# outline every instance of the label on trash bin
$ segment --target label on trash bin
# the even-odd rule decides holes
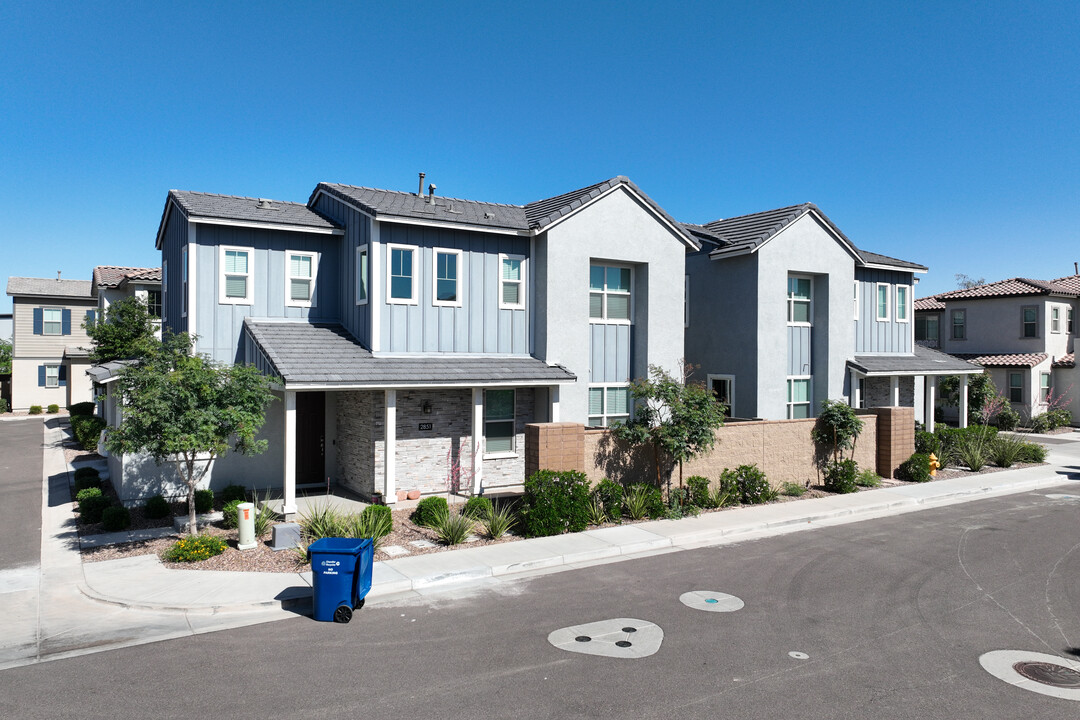
[[[337,567],[340,566],[340,561],[336,560],[326,559],[321,561],[321,564],[324,568],[322,572],[327,575],[334,574],[338,574]]]

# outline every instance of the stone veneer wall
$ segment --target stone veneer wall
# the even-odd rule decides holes
[[[384,404],[382,391],[348,391],[337,394],[337,469],[336,478],[342,485],[364,497],[370,497],[375,488],[375,463],[374,450],[376,438],[374,421],[379,420],[379,435],[380,441]]]
[[[866,408],[888,407],[891,403],[891,381],[889,377],[869,377],[864,380],[864,390],[863,403]],[[900,406],[914,408],[915,379],[911,376],[901,376],[899,380]]]

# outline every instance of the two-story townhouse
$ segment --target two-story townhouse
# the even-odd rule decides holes
[[[85,321],[93,322],[96,314],[96,302],[92,296],[90,281],[60,279],[9,277],[7,292],[13,301],[12,372],[12,410],[25,410],[36,405],[44,407],[53,404],[63,407],[76,403],[92,400],[92,385],[85,371],[90,367],[86,349],[89,345],[89,339],[82,326]]]
[[[154,318],[157,329],[156,335],[160,340],[161,311],[162,307],[161,278],[161,268],[143,268],[112,266],[96,266],[92,274],[92,293],[98,304],[98,316],[103,317],[106,310],[113,303],[129,297],[135,297],[145,303],[152,318]]]
[[[938,347],[956,357],[968,360],[985,368],[999,391],[1024,420],[1045,411],[1051,395],[1061,396],[1076,420],[1080,420],[1080,378],[1075,361],[1075,341],[1078,331],[1075,317],[1080,308],[1080,274],[1047,281],[1023,278],[1014,278],[938,294],[917,301],[918,340]]]
[[[222,362],[251,362],[275,378],[279,401],[271,406],[263,435],[272,441],[268,453],[254,458],[227,456],[212,473],[211,484],[241,482],[285,487],[285,513],[294,512],[296,486],[324,485],[329,477],[366,498],[377,493],[394,503],[400,491],[445,492],[448,481],[471,493],[520,484],[524,478],[524,425],[538,421],[571,421],[600,426],[629,415],[628,385],[654,364],[677,373],[682,356],[683,254],[698,245],[691,235],[625,177],[616,178],[529,205],[486,203],[421,194],[320,182],[306,204],[171,190],[156,239],[162,254],[164,327],[197,335],[196,350]],[[125,467],[111,474],[134,489],[135,475],[156,472],[143,462],[127,478]]]
[[[927,272],[924,266],[858,249],[830,219],[813,204],[807,203],[688,227],[702,242],[702,250],[687,256],[686,360],[693,364],[734,417],[774,419],[815,417],[825,399],[842,399],[854,407],[909,406],[932,427],[936,378],[951,374],[971,375],[980,369],[914,343],[912,302],[915,274]]]

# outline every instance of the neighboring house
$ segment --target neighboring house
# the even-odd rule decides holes
[[[926,273],[926,267],[859,249],[813,203],[804,204],[687,227],[702,243],[702,250],[687,256],[686,357],[734,417],[773,419],[816,417],[824,399],[843,400],[855,407],[912,406],[931,429],[937,378],[947,375],[979,373],[979,368],[914,343],[912,299],[916,273]]]
[[[157,329],[156,336],[160,339],[161,312],[162,306],[161,279],[161,268],[141,268],[110,266],[99,266],[94,268],[92,278],[92,293],[98,303],[99,316],[103,317],[106,309],[114,302],[129,297],[135,297],[146,303],[150,314],[154,319]]]
[[[9,277],[7,292],[13,299],[12,406],[13,410],[25,410],[34,405],[45,407],[54,403],[62,408],[75,403],[92,400],[92,385],[85,372],[90,366],[87,352],[90,342],[81,324],[88,319],[92,322],[97,312],[89,281],[73,280]]]
[[[1075,343],[1078,331],[1076,318],[1080,305],[1080,274],[1049,281],[1015,278],[939,294],[918,300],[916,304],[917,325],[924,330],[917,337],[922,342],[935,345],[955,357],[968,360],[986,368],[999,392],[1025,420],[1045,411],[1051,394],[1065,397],[1065,407],[1071,410],[1075,421],[1080,419],[1080,377],[1075,360]]]
[[[0,316],[0,340],[11,341],[13,334],[13,313],[2,313]]]
[[[400,491],[446,492],[448,477],[471,494],[524,482],[526,423],[557,420],[602,426],[630,415],[629,383],[655,364],[675,374],[683,356],[684,256],[698,241],[624,176],[617,178],[525,206],[479,202],[412,193],[320,183],[305,204],[173,190],[169,192],[156,241],[162,253],[163,323],[168,328],[197,335],[196,350],[222,362],[251,362],[275,378],[278,401],[271,405],[263,435],[271,441],[267,454],[250,458],[228,456],[213,469],[213,486],[234,482],[285,487],[285,512],[295,512],[296,485],[324,486],[329,478],[367,498],[379,492],[392,504]],[[159,491],[138,483],[151,466],[113,458],[112,476],[126,499]],[[110,383],[116,372],[99,367],[98,379]]]

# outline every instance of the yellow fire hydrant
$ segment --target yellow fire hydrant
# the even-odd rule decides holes
[[[935,478],[937,471],[940,466],[937,456],[933,452],[929,455],[929,459],[930,475]]]

